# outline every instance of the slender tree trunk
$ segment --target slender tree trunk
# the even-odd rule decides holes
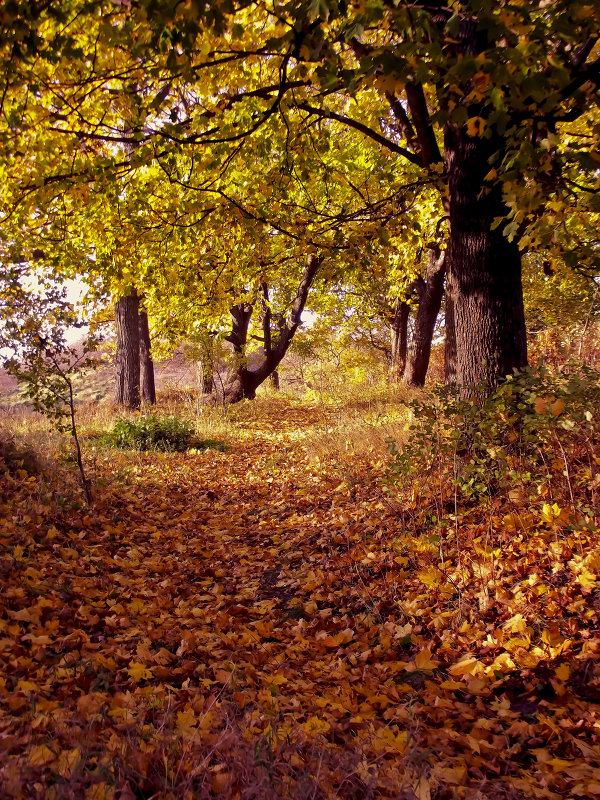
[[[451,272],[447,267],[445,294],[445,339],[444,362],[444,380],[447,385],[456,386],[456,337],[454,307],[454,299]]]
[[[408,323],[410,312],[410,306],[408,302],[397,299],[395,303],[393,316],[390,327],[391,353],[391,360],[389,374],[389,382],[396,384],[400,382],[404,374],[406,364],[408,337]]]
[[[140,309],[138,318],[139,322],[140,364],[141,399],[144,403],[152,405],[156,404],[156,396],[154,370],[154,366],[151,354],[151,344],[147,313],[144,309]]]
[[[465,394],[477,386],[488,392],[515,369],[527,364],[526,335],[521,274],[521,259],[517,244],[506,239],[502,232],[502,225],[492,229],[495,219],[507,215],[499,186],[487,184],[484,179],[490,168],[490,157],[502,149],[502,141],[497,138],[469,137],[464,127],[448,124],[445,131],[445,148],[448,171],[450,230],[449,254],[453,296],[456,339],[456,383]]]
[[[276,370],[271,374],[270,378],[272,386],[274,390],[279,391],[280,389],[280,379],[278,370]]]
[[[210,368],[206,365],[203,365],[202,370],[202,392],[204,395],[208,395],[212,392],[214,385],[213,379],[212,368]]]
[[[426,270],[424,284],[422,289],[415,321],[415,329],[409,352],[405,378],[407,384],[413,386],[424,386],[430,358],[433,335],[441,304],[444,288],[445,264],[445,252],[436,246],[429,249],[429,262]]]
[[[128,295],[119,299],[115,304],[115,315],[117,346],[116,361],[116,389],[115,400],[116,404],[125,406],[131,409],[140,409],[140,347],[139,324],[139,298],[134,291]]]

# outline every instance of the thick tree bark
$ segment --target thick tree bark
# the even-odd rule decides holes
[[[464,394],[478,387],[485,392],[489,391],[516,368],[521,368],[527,364],[526,335],[521,274],[521,259],[517,244],[506,239],[502,232],[502,225],[492,229],[495,220],[506,215],[500,186],[487,184],[484,179],[490,168],[490,157],[502,149],[502,141],[497,137],[468,136],[464,127],[448,124],[445,131],[445,148],[448,172],[450,229],[449,252],[456,336],[456,384]]]
[[[223,402],[234,403],[245,399],[253,399],[257,389],[277,368],[284,357],[301,322],[301,316],[311,287],[321,262],[321,258],[312,255],[307,258],[306,265],[288,319],[280,324],[276,342],[271,342],[271,317],[268,299],[264,297],[265,289],[263,285],[263,297],[265,301],[263,323],[264,356],[258,366],[248,370],[245,349],[253,308],[249,303],[236,306],[230,311],[233,319],[232,332],[226,339],[234,345],[234,353],[240,358],[240,365],[223,391]]]
[[[394,308],[394,314],[390,326],[391,356],[390,362],[389,379],[390,383],[399,383],[404,374],[406,364],[408,340],[408,323],[410,312],[410,306],[408,302],[397,299]]]
[[[123,405],[131,409],[140,409],[140,348],[139,325],[139,298],[134,291],[128,295],[119,299],[115,304],[115,315],[117,346],[116,361],[116,389],[115,400],[116,404]]]
[[[154,366],[151,354],[151,344],[147,313],[144,309],[140,309],[138,318],[139,322],[140,364],[140,374],[141,398],[144,403],[152,405],[156,404],[156,396],[154,370]]]
[[[247,368],[246,357],[246,349],[249,327],[254,308],[251,303],[240,303],[232,307],[230,311],[232,319],[232,331],[226,338],[233,346],[235,362],[235,372],[223,389],[223,401],[227,403],[237,402],[245,398],[254,399],[256,387],[252,385],[251,374]]]
[[[429,364],[433,335],[442,300],[444,289],[444,284],[446,253],[437,246],[429,247],[429,262],[426,270],[415,321],[414,333],[410,348],[406,370],[405,381],[409,386],[424,386]]]

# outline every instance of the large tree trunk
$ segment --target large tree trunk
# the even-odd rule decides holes
[[[115,302],[115,315],[117,346],[116,359],[116,386],[115,403],[131,409],[140,409],[140,348],[139,325],[139,298],[135,291]]]
[[[391,356],[390,362],[389,379],[390,383],[399,383],[404,375],[407,355],[408,331],[408,323],[410,312],[410,306],[408,302],[397,299],[394,308],[394,314],[390,326]]]
[[[140,372],[141,398],[143,402],[152,405],[156,403],[156,396],[154,372],[154,366],[151,354],[151,343],[149,329],[147,312],[142,308],[139,313],[139,331],[140,353]]]
[[[445,148],[448,172],[450,231],[449,251],[456,336],[456,383],[464,394],[476,388],[488,392],[516,368],[521,368],[527,364],[526,335],[521,274],[521,259],[517,244],[506,239],[502,232],[502,224],[492,230],[493,222],[506,214],[500,186],[486,183],[484,179],[490,168],[489,158],[500,150],[503,142],[496,137],[468,136],[464,127],[448,124],[445,131]]]
[[[232,331],[226,338],[233,346],[235,362],[235,372],[223,389],[223,402],[228,403],[238,402],[245,398],[254,399],[256,386],[254,386],[246,362],[246,348],[249,327],[254,308],[251,303],[240,303],[232,307],[230,311],[232,319]]]
[[[430,358],[433,335],[442,300],[444,289],[445,264],[446,254],[437,246],[429,247],[429,262],[426,270],[415,321],[414,333],[410,348],[405,378],[407,384],[413,386],[424,386]]]
[[[321,262],[321,258],[312,255],[307,258],[306,265],[288,319],[280,324],[276,341],[271,343],[271,316],[267,288],[263,285],[264,300],[263,331],[264,355],[258,366],[248,369],[245,350],[250,320],[254,308],[249,304],[235,306],[231,311],[233,320],[232,333],[226,338],[234,345],[234,353],[239,357],[239,367],[223,390],[223,400],[227,403],[234,403],[244,399],[254,399],[257,388],[270,376],[275,372],[284,357],[301,322],[301,316],[311,287]]]

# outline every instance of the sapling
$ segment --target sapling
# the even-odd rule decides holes
[[[92,501],[91,486],[85,472],[77,427],[73,383],[74,376],[99,364],[98,360],[89,356],[99,343],[93,336],[89,336],[75,347],[69,345],[66,336],[68,329],[84,328],[85,324],[66,297],[66,289],[54,280],[42,283],[38,278],[35,288],[28,287],[25,282],[31,282],[23,264],[4,269],[0,277],[0,357],[2,367],[24,385],[24,393],[31,401],[34,408],[49,418],[59,432],[68,432],[73,440],[77,464],[85,497],[89,505]]]

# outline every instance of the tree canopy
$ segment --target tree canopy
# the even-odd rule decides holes
[[[447,251],[446,322],[456,350],[454,378],[459,385],[493,384],[527,361],[520,253],[534,249],[593,273],[598,268],[599,115],[598,7],[591,2],[464,2],[460,3],[308,2],[129,3],[68,1],[10,4],[2,13],[1,142],[3,258],[8,262],[44,261],[52,271],[87,274],[100,292],[117,294],[136,284],[163,320],[190,319],[200,311],[219,320],[228,314],[231,298],[285,275],[290,263],[300,276],[306,256],[317,253],[331,276],[380,275],[383,283],[401,293],[418,271],[414,254],[442,230]]]

